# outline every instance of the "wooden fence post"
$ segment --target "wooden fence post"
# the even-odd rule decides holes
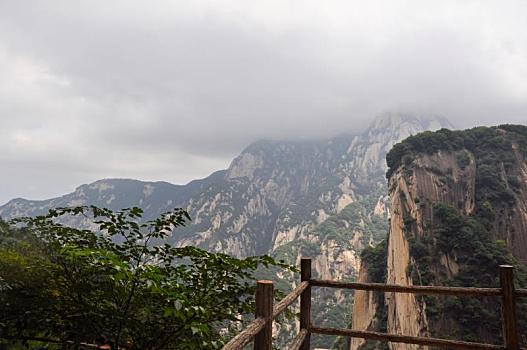
[[[504,345],[507,350],[519,350],[519,343],[516,319],[516,311],[514,277],[513,267],[509,265],[499,265],[500,275],[500,284],[502,291],[502,313]]]
[[[263,317],[266,321],[265,327],[254,337],[254,350],[272,350],[272,330],[273,298],[273,282],[266,280],[257,280],[256,301],[256,305],[255,318]]]
[[[311,286],[308,286],[302,293],[300,299],[300,329],[303,330],[304,329],[308,331],[307,335],[304,340],[299,350],[310,350],[310,334],[309,329],[311,325]],[[301,258],[301,282],[311,280],[311,258]]]

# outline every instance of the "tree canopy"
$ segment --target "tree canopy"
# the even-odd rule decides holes
[[[69,344],[108,342],[121,348],[136,349],[213,349],[221,347],[232,326],[242,321],[242,316],[253,312],[254,278],[253,274],[259,265],[291,268],[266,256],[238,259],[221,253],[212,253],[193,247],[175,247],[164,243],[164,239],[176,228],[186,225],[190,219],[186,211],[179,209],[164,214],[155,220],[141,222],[142,210],[136,207],[114,212],[92,206],[54,209],[44,216],[16,219],[11,225],[0,221],[0,348],[63,348]],[[84,215],[95,225],[93,230],[73,228],[63,224],[69,215]]]

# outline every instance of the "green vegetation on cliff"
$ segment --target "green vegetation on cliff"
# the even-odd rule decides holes
[[[367,268],[369,277],[371,282],[376,283],[385,283],[387,270],[386,264],[387,256],[387,239],[383,239],[380,243],[375,246],[370,246],[364,249],[361,254],[361,261]]]
[[[466,130],[453,130],[443,129],[433,132],[427,131],[411,136],[399,143],[395,144],[386,157],[388,168],[386,175],[388,179],[401,165],[406,164],[406,165],[419,155],[426,154],[430,155],[440,151],[453,151],[465,149],[471,152],[475,155],[478,165],[485,164],[492,166],[502,162],[505,167],[511,166],[514,162],[514,157],[511,151],[513,141],[524,153],[527,149],[527,127],[520,125],[501,125],[494,127],[477,127]],[[467,166],[466,159],[460,159],[460,166]]]
[[[424,219],[421,230],[416,229],[415,214],[404,218],[404,232],[410,248],[411,262],[407,272],[411,277],[414,284],[482,287],[499,286],[498,265],[509,264],[515,267],[516,284],[522,287],[527,286],[527,266],[512,255],[513,249],[518,248],[515,254],[525,249],[510,243],[523,240],[511,236],[521,234],[514,231],[522,227],[521,217],[515,216],[523,207],[525,185],[522,181],[527,154],[527,127],[516,125],[503,125],[495,127],[481,127],[460,131],[442,129],[436,132],[426,132],[412,136],[397,145],[387,154],[388,179],[397,172],[416,188],[423,189],[429,185],[417,183],[421,178],[416,169],[428,171],[431,178],[439,179],[440,184],[434,185],[442,191],[452,191],[458,186],[473,181],[474,202],[470,202],[471,193],[467,193],[466,204],[459,198],[451,203],[434,203],[428,198],[412,198],[413,202],[418,204]],[[472,298],[424,296],[419,298],[424,303],[430,331],[433,336],[448,337],[470,341],[499,342],[501,335],[500,301],[489,298]],[[452,155],[463,175],[438,162],[434,164],[434,159],[447,159]],[[527,334],[527,320],[519,316],[519,322],[522,334]],[[518,304],[518,315],[526,314],[527,309],[525,304]],[[442,153],[447,154],[446,158],[425,158]],[[469,180],[463,176],[475,176]],[[466,167],[473,167],[469,172]]]
[[[494,239],[490,229],[476,217],[463,215],[455,208],[449,205],[439,203],[434,206],[434,228],[419,239],[413,238],[408,239],[410,246],[410,253],[415,262],[409,270],[414,284],[481,287],[499,287],[498,266],[504,264],[514,265],[517,286],[527,286],[527,267],[511,255],[503,241]],[[451,297],[443,298],[428,296],[423,299],[426,303],[428,321],[439,323],[449,320],[450,325],[438,331],[446,334],[439,335],[470,341],[479,341],[483,335],[493,334],[497,338],[501,330],[500,304],[498,300],[490,298],[473,298]],[[454,275],[442,264],[437,263],[443,256],[449,259],[459,268]],[[520,318],[519,323],[523,333],[527,331],[527,320]],[[519,314],[524,314],[527,310],[524,304],[519,304]]]
[[[379,283],[385,283],[387,274],[387,253],[388,245],[386,237],[380,243],[375,246],[371,246],[364,249],[361,254],[361,262],[368,272],[369,279],[368,282]],[[387,316],[384,293],[375,292],[374,298],[377,305],[377,309],[374,322],[375,330],[380,332],[387,333]],[[373,340],[366,340],[364,344],[360,348],[360,350],[387,350],[388,346],[387,343]]]

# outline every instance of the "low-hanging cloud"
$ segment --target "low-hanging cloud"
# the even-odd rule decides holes
[[[524,122],[527,118],[527,3],[523,1],[488,2],[482,1],[238,1],[141,1],[4,1],[0,2],[0,161],[2,165],[0,203],[16,196],[45,197],[72,189],[75,185],[102,177],[130,177],[184,182],[222,167],[247,144],[259,138],[321,138],[362,129],[374,116],[387,110],[443,115],[459,127],[506,122]]]

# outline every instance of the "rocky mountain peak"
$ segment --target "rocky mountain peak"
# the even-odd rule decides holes
[[[409,136],[427,130],[436,130],[442,128],[452,128],[452,124],[445,118],[440,117],[394,113],[386,113],[375,118],[368,128],[362,132],[343,134],[328,140],[316,141],[282,141],[262,140],[249,145],[239,156],[234,159],[226,172],[226,179],[232,179],[245,177],[250,180],[254,179],[256,173],[270,173],[260,170],[278,167],[292,171],[301,170],[308,171],[312,168],[327,168],[334,171],[340,168],[349,168],[345,171],[353,171],[343,163],[349,163],[356,168],[357,172],[370,171],[372,167],[380,168],[385,171],[385,155],[393,145]]]
[[[368,139],[384,144],[386,152],[397,142],[403,140],[409,136],[425,131],[434,131],[442,128],[453,129],[453,125],[445,118],[437,116],[403,114],[385,113],[376,118],[366,132]]]
[[[231,179],[243,177],[247,177],[248,179],[252,179],[256,170],[262,167],[264,162],[263,158],[261,154],[257,154],[250,152],[244,152],[233,160],[227,171],[226,176],[227,179]]]
[[[387,112],[382,114],[375,118],[368,129],[371,131],[378,130],[396,130],[405,129],[409,127],[433,131],[442,128],[448,128],[450,129],[455,128],[447,118],[440,116],[420,114],[402,113]]]

